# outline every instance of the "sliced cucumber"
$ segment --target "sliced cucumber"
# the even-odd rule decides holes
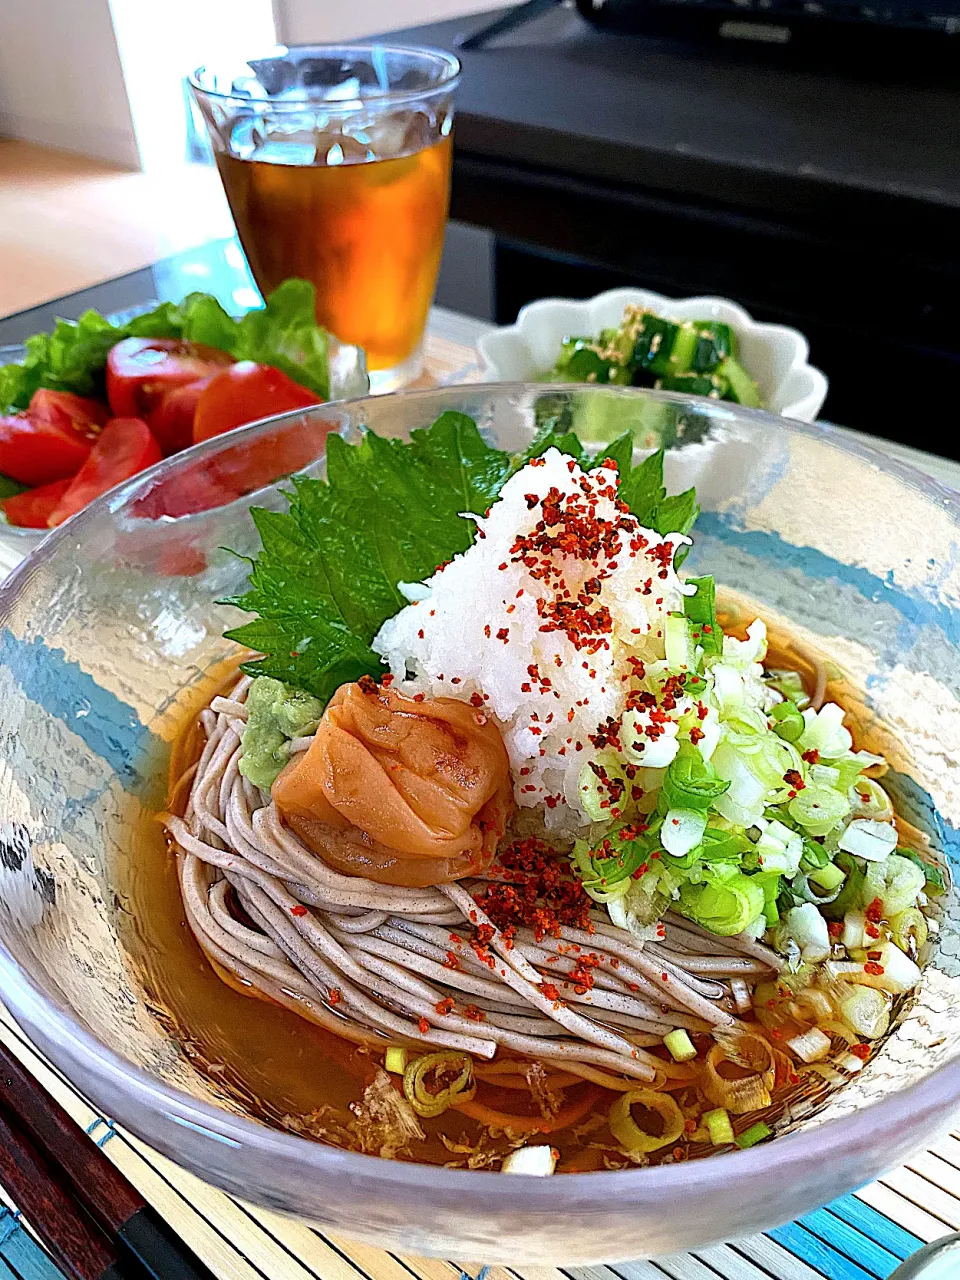
[[[650,314],[644,316],[643,326],[635,342],[632,360],[633,365],[659,373],[667,372],[669,362],[669,358],[680,329],[679,325],[658,316]]]
[[[720,367],[720,372],[729,384],[724,397],[747,407],[761,407],[759,388],[744,367],[734,357],[727,357]]]
[[[692,324],[683,323],[680,327],[669,356],[667,372],[674,376],[685,374],[690,370],[698,341],[698,335]]]
[[[716,399],[722,398],[728,385],[725,379],[720,379],[717,375],[687,373],[674,375],[669,374],[662,377],[657,384],[660,389],[681,392],[692,395],[705,396]]]
[[[710,320],[711,321],[694,321],[693,326],[700,334],[711,339],[712,343],[718,354],[718,361],[728,357],[739,359],[739,352],[737,338],[735,333],[731,326],[723,322]]]

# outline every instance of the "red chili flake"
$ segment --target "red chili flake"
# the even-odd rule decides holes
[[[444,966],[453,970],[459,970],[461,967],[459,958],[454,951],[448,950],[446,953],[446,957],[443,962]]]
[[[499,629],[496,635],[497,639],[507,643],[509,638],[509,628],[504,627]]]
[[[418,1027],[421,1035],[427,1035],[430,1030],[430,1025],[426,1017],[421,1016],[419,1020]]]
[[[666,972],[662,972],[660,976],[663,982],[669,982],[669,976]]]
[[[343,999],[342,992],[336,988],[328,988],[328,1000],[331,1005],[336,1005]]]
[[[477,692],[474,692],[469,699],[471,705],[477,708],[483,707],[483,699],[481,694]]]
[[[687,1118],[684,1122],[684,1131],[691,1134],[697,1129],[697,1122],[691,1118]]]
[[[884,967],[876,962],[870,961],[864,964],[864,973],[874,976],[881,976],[884,972]]]
[[[485,1012],[473,1004],[468,1004],[463,1006],[461,1011],[464,1017],[477,1022],[483,1022],[486,1018]]]
[[[877,925],[876,925],[871,922],[866,922],[864,929],[864,933],[871,938],[876,939],[880,937],[880,930]]]
[[[544,996],[549,1000],[555,1002],[559,1000],[559,993],[558,989],[554,984],[547,982],[541,982],[540,989]]]
[[[437,1014],[441,1016],[446,1016],[453,1012],[455,1008],[455,1000],[451,997],[447,997],[436,1003],[434,1007]]]
[[[418,693],[413,695],[413,700],[418,703],[422,703],[425,699],[425,693]]]
[[[422,640],[424,639],[424,630],[420,629],[417,634],[419,639]]]
[[[850,1052],[863,1061],[867,1061],[870,1057],[871,1047],[868,1043],[861,1042],[850,1047]]]
[[[783,777],[785,782],[795,791],[799,791],[805,789],[805,784],[801,775],[797,770],[791,769],[786,771]]]
[[[291,913],[294,917],[302,917],[307,915],[307,907],[301,904],[297,904],[289,909]]]
[[[818,749],[810,749],[802,753],[802,759],[806,762],[812,765],[818,763],[820,757]]]
[[[881,899],[875,898],[867,907],[865,913],[866,919],[872,923],[877,924],[883,919],[883,905]]]
[[[828,923],[828,933],[831,938],[836,939],[840,938],[842,936],[844,927],[842,922],[838,921],[832,921]]]
[[[876,961],[880,960],[881,956],[881,951],[872,950],[867,952],[867,959],[871,961]]]

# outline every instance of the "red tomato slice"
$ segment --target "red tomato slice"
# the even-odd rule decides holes
[[[42,529],[47,529],[49,518],[71,484],[73,479],[67,477],[0,500],[0,504],[10,524],[15,526]]]
[[[202,393],[212,380],[211,376],[173,388],[164,394],[156,407],[148,414],[148,423],[165,456],[177,453],[193,444],[193,426],[198,402]]]
[[[200,397],[194,422],[194,441],[199,442],[262,418],[287,411],[323,403],[321,398],[295,382],[278,369],[242,360],[217,374]]]
[[[26,485],[37,486],[75,475],[89,456],[92,446],[92,437],[70,425],[35,419],[29,412],[0,418],[0,473]]]
[[[55,527],[80,510],[97,497],[160,460],[162,456],[159,446],[144,421],[138,418],[115,418],[108,422],[101,433],[90,455],[49,517],[49,526]]]
[[[232,357],[224,351],[203,344],[171,339],[131,338],[116,343],[108,354],[106,368],[107,395],[112,412],[117,417],[148,416],[164,396],[173,389],[212,375],[222,368],[233,363]]]
[[[39,388],[32,397],[27,411],[34,420],[57,425],[72,427],[82,433],[93,434],[108,421],[110,414],[106,406],[96,400],[79,396],[73,393]]]

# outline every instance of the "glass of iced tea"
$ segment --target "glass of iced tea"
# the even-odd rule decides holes
[[[316,288],[317,320],[343,341],[366,350],[373,391],[389,391],[407,383],[420,373],[424,329],[437,278],[449,201],[454,91],[460,69],[456,57],[438,50],[370,45],[278,48],[239,66],[201,66],[190,80],[205,121],[241,243],[261,292],[266,293],[291,275],[310,280]]]

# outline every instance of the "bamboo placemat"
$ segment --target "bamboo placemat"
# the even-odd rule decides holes
[[[449,1261],[400,1256],[329,1234],[226,1195],[173,1164],[96,1110],[36,1050],[0,1005],[0,1038],[86,1131],[149,1202],[222,1280],[666,1280],[885,1280],[897,1266],[925,1243],[960,1229],[960,1132],[948,1134],[935,1146],[874,1183],[794,1222],[766,1233],[680,1255],[616,1265],[573,1268],[535,1267],[511,1268],[485,1266],[482,1260]],[[472,344],[484,325],[436,308],[427,341],[423,386],[476,381],[480,375]],[[56,1275],[0,1187],[0,1279],[52,1280]],[[901,447],[893,451],[956,485],[960,468]],[[21,557],[0,544],[0,576]]]

